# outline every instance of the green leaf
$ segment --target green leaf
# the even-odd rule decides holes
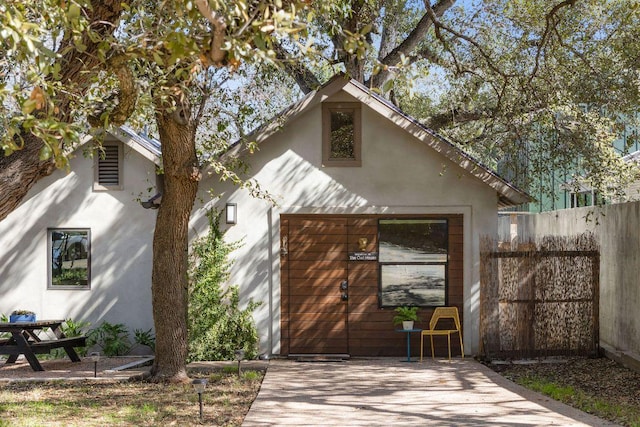
[[[388,93],[393,87],[394,82],[393,79],[388,79],[383,85],[382,91],[384,92],[382,93]]]
[[[163,60],[161,55],[156,51],[155,50],[152,54],[155,62],[159,65],[162,66],[164,65],[164,60]]]
[[[68,11],[67,12],[67,18],[70,20],[75,20],[79,18],[80,16],[81,10],[79,5],[74,2],[72,2],[69,7]]]
[[[33,112],[36,108],[37,104],[36,100],[29,99],[24,102],[22,106],[22,112],[27,115]]]
[[[51,148],[48,146],[50,145],[45,144],[41,149],[39,155],[39,159],[42,161],[46,160],[50,158],[52,153]]]

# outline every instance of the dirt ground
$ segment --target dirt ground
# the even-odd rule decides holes
[[[79,362],[72,362],[66,358],[40,361],[42,366],[46,370],[38,372],[33,371],[28,363],[25,359],[21,358],[14,364],[5,364],[4,359],[0,359],[0,382],[18,381],[41,381],[57,379],[94,379],[94,363],[88,358],[84,358]],[[117,368],[142,359],[138,357],[114,357],[110,358],[104,357],[99,360],[97,364],[96,381],[113,380],[120,380],[133,377],[141,376],[149,370],[149,366],[145,366],[119,371],[113,371]]]
[[[233,368],[237,365],[233,362],[215,362],[189,369],[189,375],[193,378],[208,378],[208,383],[202,396],[203,406],[202,420],[198,414],[198,398],[191,384],[166,384],[143,381],[128,381],[132,377],[140,377],[149,370],[149,366],[133,370],[117,371],[112,369],[132,362],[132,357],[104,358],[98,364],[97,378],[93,378],[93,364],[88,358],[76,364],[64,359],[42,361],[44,372],[33,372],[26,361],[6,366],[0,359],[0,427],[45,425],[49,427],[95,427],[107,425],[130,426],[188,426],[209,425],[240,426],[259,390],[264,369],[253,371],[249,362],[244,364],[241,378]]]
[[[640,426],[640,373],[627,368],[609,359],[603,358],[573,358],[528,362],[523,362],[500,364],[487,364],[494,370],[515,382],[533,378],[540,379],[553,382],[565,387],[571,387],[604,403],[592,404],[586,411],[626,426]],[[571,400],[577,400],[576,396],[568,396],[566,403],[575,406],[579,403]],[[617,413],[608,409],[616,405],[627,409]],[[605,416],[597,411],[611,412],[610,416]]]

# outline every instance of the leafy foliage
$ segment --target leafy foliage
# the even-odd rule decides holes
[[[419,321],[419,318],[417,314],[418,311],[418,307],[401,306],[396,308],[394,312],[398,313],[394,316],[393,321],[394,325],[402,324],[403,321]]]
[[[239,290],[237,286],[225,286],[231,264],[227,256],[238,247],[238,243],[228,244],[224,239],[219,227],[219,215],[213,210],[209,214],[210,229],[208,234],[195,242],[192,246],[188,317],[189,361],[200,360],[234,360],[234,350],[244,349],[246,358],[251,359],[256,358],[258,337],[252,314],[253,310],[261,303],[250,301],[244,309],[240,308]]]
[[[86,321],[75,321],[69,317],[61,326],[61,330],[66,337],[75,337],[85,335],[86,329],[90,326],[90,322]],[[52,350],[50,354],[52,358],[62,358],[67,357],[65,350],[61,348],[57,348]],[[75,348],[76,352],[81,356],[85,356],[87,351],[87,347],[79,347]]]
[[[153,334],[151,329],[144,331],[140,329],[136,329],[134,332],[134,339],[135,343],[141,345],[145,345],[149,347],[153,350],[155,350],[155,338]]]
[[[124,324],[114,324],[104,321],[100,326],[89,331],[88,336],[88,345],[89,347],[96,344],[101,347],[103,355],[111,357],[125,355],[129,352],[131,345],[129,338],[129,332]]]

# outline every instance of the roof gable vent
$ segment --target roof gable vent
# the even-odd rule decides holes
[[[105,143],[102,148],[96,152],[95,159],[95,175],[94,190],[122,190],[122,144],[107,144]]]

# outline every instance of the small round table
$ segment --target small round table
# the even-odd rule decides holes
[[[406,362],[416,362],[411,360],[411,350],[410,337],[412,332],[420,332],[423,330],[421,329],[417,329],[413,328],[415,329],[396,329],[396,332],[402,332],[406,333],[407,337],[407,358]]]

